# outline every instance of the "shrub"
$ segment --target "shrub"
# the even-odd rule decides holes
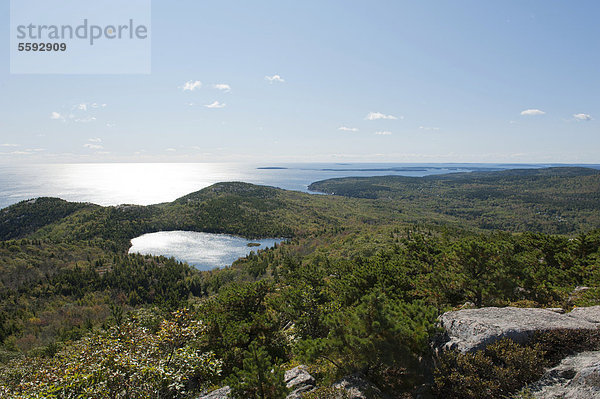
[[[538,332],[534,334],[530,343],[534,345],[538,345],[545,352],[545,357],[550,365],[556,364],[566,356],[585,351],[600,349],[600,331],[579,330],[567,329],[561,329],[544,332]]]
[[[328,387],[320,387],[308,393],[307,393],[302,396],[303,399],[349,399],[350,397],[346,390],[340,388]]]
[[[119,399],[117,398],[139,399],[152,397],[157,398],[175,398],[182,399],[197,396],[201,389],[212,384],[220,374],[221,362],[210,352],[201,352],[195,348],[204,331],[202,324],[193,318],[189,311],[184,309],[174,313],[170,319],[162,321],[155,333],[140,325],[135,318],[109,330],[92,333],[59,351],[52,357],[26,357],[11,361],[8,365],[0,367],[0,397],[45,397],[75,398],[86,397]]]
[[[474,353],[468,353],[464,354],[453,351],[444,352],[440,357],[438,367],[435,372],[435,380],[434,391],[439,397],[460,399],[495,398],[501,399],[517,391],[528,383],[538,380],[542,376],[546,362],[544,358],[544,353],[539,344],[525,346],[519,345],[508,339],[504,339],[488,346],[485,350]]]

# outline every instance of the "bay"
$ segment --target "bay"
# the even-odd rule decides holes
[[[58,197],[69,201],[90,202],[101,205],[136,204],[145,205],[170,201],[218,182],[239,181],[307,192],[309,183],[336,177],[398,175],[415,177],[438,174],[484,170],[499,170],[515,168],[533,168],[554,166],[549,164],[512,164],[372,163],[305,163],[268,165],[231,163],[106,163],[102,164],[42,164],[0,165],[0,209],[20,201],[43,196]],[[583,165],[599,169],[599,165]]]

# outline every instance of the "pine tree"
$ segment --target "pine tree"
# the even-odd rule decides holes
[[[285,384],[283,369],[277,366],[272,364],[267,351],[254,340],[244,354],[243,369],[234,369],[234,375],[228,380],[232,390],[231,397],[239,399],[278,399],[285,398],[288,391]]]

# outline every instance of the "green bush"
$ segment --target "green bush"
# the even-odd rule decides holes
[[[440,357],[438,366],[435,372],[435,379],[434,392],[439,398],[466,399],[476,399],[480,398],[501,399],[517,391],[528,383],[538,380],[542,376],[546,362],[543,351],[540,346],[536,344],[529,346],[519,345],[508,339],[504,339],[488,346],[485,350],[474,353],[468,353],[464,354],[453,351],[444,352]]]
[[[346,390],[340,388],[326,387],[320,387],[310,392],[303,395],[302,399],[349,399],[350,397]]]
[[[545,358],[549,364],[556,364],[565,357],[580,352],[600,349],[600,331],[573,330],[571,329],[560,329],[546,332],[538,332],[532,337],[531,344],[538,345],[545,354]]]

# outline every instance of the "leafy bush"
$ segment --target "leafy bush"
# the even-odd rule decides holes
[[[203,353],[196,348],[204,329],[201,323],[193,318],[189,311],[184,309],[174,313],[169,320],[164,320],[154,334],[134,318],[117,327],[91,334],[60,351],[54,357],[31,357],[15,360],[0,369],[0,396],[8,397],[81,398],[79,397],[140,399],[149,397],[162,398],[190,398],[199,392],[201,388],[210,385],[220,373],[221,364],[211,352]]]

